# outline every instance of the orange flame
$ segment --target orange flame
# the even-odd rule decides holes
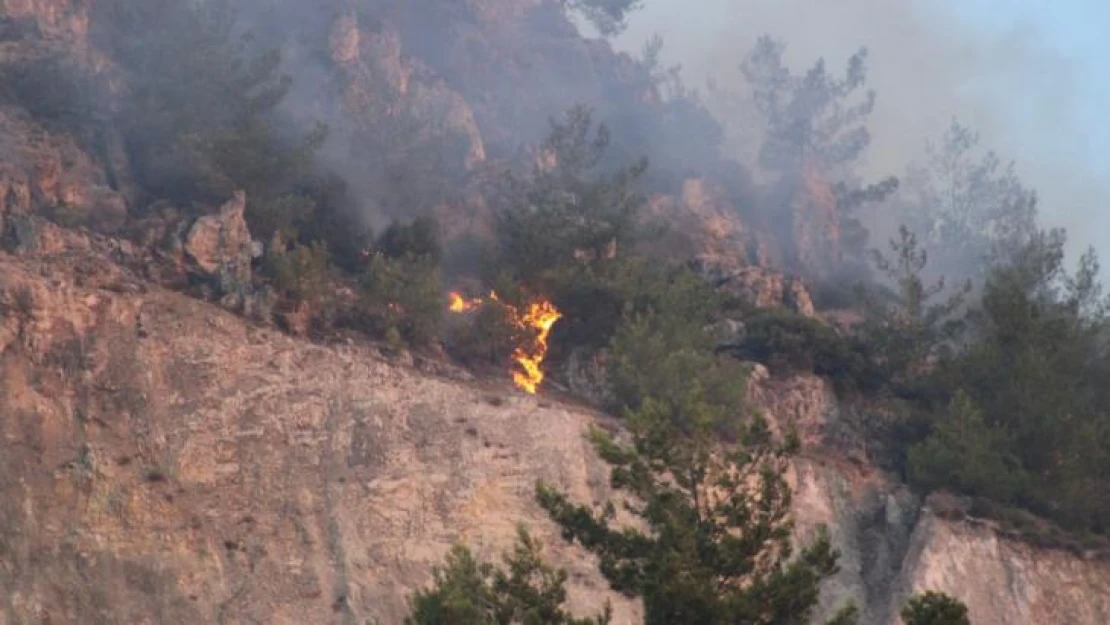
[[[456,292],[452,292],[448,295],[451,301],[449,307],[450,311],[456,313],[463,313],[468,312],[478,307],[483,303],[481,299],[466,299]]]
[[[544,298],[531,302],[523,312],[502,301],[492,290],[489,295],[489,300],[497,303],[505,308],[509,314],[509,318],[515,327],[529,333],[536,333],[534,340],[517,346],[512,357],[521,369],[512,373],[514,383],[528,394],[535,394],[545,375],[541,367],[548,349],[547,341],[554,324],[563,316],[552,303]],[[450,301],[449,308],[454,313],[464,313],[475,309],[486,302],[481,298],[467,299],[458,293],[453,292],[449,294]]]

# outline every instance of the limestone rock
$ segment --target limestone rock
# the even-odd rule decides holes
[[[244,283],[250,279],[250,262],[253,255],[252,240],[244,218],[246,199],[245,193],[237,190],[231,200],[221,206],[217,214],[203,216],[197,219],[189,230],[184,241],[184,249],[190,258],[203,272],[214,275],[225,274],[230,278]]]
[[[840,225],[836,198],[831,185],[816,172],[807,170],[796,184],[789,207],[792,221],[792,241],[796,271],[814,280],[821,280],[834,275],[843,262],[840,246]]]
[[[654,243],[653,247],[660,252],[679,257],[699,257],[717,267],[733,270],[750,264],[746,253],[750,240],[749,234],[739,218],[737,209],[721,187],[702,177],[683,181],[681,196],[655,196],[649,201],[646,211],[646,217],[667,223],[667,231],[661,241]]]
[[[11,107],[0,107],[0,227],[6,215],[38,213],[50,216],[67,225],[84,225],[101,231],[114,231],[120,227],[128,212],[128,202],[124,195],[110,186],[110,176],[104,164],[92,159],[71,137],[52,133],[32,119],[25,111]]]
[[[350,14],[343,14],[334,23],[330,38],[331,56],[340,69],[341,96],[337,113],[348,121],[352,142],[380,140],[374,136],[384,126],[395,126],[393,132],[411,132],[392,149],[411,148],[427,142],[461,143],[460,154],[442,154],[443,159],[460,158],[459,165],[470,169],[486,159],[483,138],[467,100],[451,88],[428,67],[406,52],[401,34],[388,20],[372,30]]]
[[[612,598],[618,623],[639,623],[638,606],[611,594],[588,557],[566,545],[533,500],[535,479],[544,479],[586,502],[607,497],[607,474],[583,435],[594,416],[518,392],[507,382],[483,389],[381,362],[371,351],[349,346],[324,348],[254,328],[208,304],[154,288],[144,296],[78,288],[64,267],[52,266],[39,274],[0,256],[0,308],[23,311],[0,316],[0,436],[6,443],[0,466],[0,585],[9,600],[0,603],[0,621],[194,624],[204,622],[247,623],[401,622],[408,595],[430,581],[430,570],[458,539],[489,559],[511,546],[517,522],[527,522],[545,543],[551,560],[571,571],[571,602],[580,614],[592,613]]]
[[[812,299],[803,281],[796,277],[787,276],[779,271],[758,266],[746,265],[720,261],[719,257],[701,255],[692,262],[694,270],[719,289],[737,296],[750,306],[757,308],[786,308],[808,317],[816,317],[816,312]]]
[[[915,526],[889,610],[893,612],[910,594],[927,590],[938,590],[959,598],[968,606],[971,621],[977,625],[1011,625],[1017,623],[1110,623],[1110,563],[1104,560],[1085,560],[1067,551],[1036,548],[1000,537],[990,526],[968,522],[954,522],[942,520],[927,512]]]
[[[811,295],[801,280],[797,278],[793,278],[788,280],[785,288],[784,301],[787,307],[806,317],[816,317],[816,310]]]

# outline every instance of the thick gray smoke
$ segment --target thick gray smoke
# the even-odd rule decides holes
[[[1019,175],[1041,195],[1041,214],[1045,225],[1066,227],[1072,254],[1091,244],[1110,255],[1110,212],[1102,210],[1103,198],[1110,197],[1110,178],[1098,175],[1087,144],[1090,134],[1078,115],[1082,82],[1093,78],[1081,74],[1078,64],[1049,48],[1036,25],[1014,25],[993,35],[958,22],[945,11],[954,3],[936,0],[836,0],[702,0],[694,6],[683,0],[652,0],[630,20],[629,28],[615,44],[629,52],[639,51],[650,36],[658,32],[665,42],[662,56],[666,63],[681,63],[687,84],[700,87],[709,77],[732,89],[742,88],[739,64],[758,36],[764,33],[786,41],[788,58],[798,71],[824,56],[832,71],[842,71],[846,58],[861,46],[869,47],[869,85],[878,92],[878,102],[870,124],[873,140],[866,166],[870,175],[902,174],[907,162],[920,158],[925,139],[939,138],[953,116],[981,131],[983,145],[1016,162]],[[880,231],[890,224],[874,223]]]

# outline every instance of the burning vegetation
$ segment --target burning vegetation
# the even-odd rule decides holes
[[[512,358],[519,368],[511,372],[516,387],[534,395],[545,377],[542,367],[548,348],[548,338],[554,324],[563,316],[550,301],[544,298],[538,298],[521,308],[514,307],[501,299],[496,292],[490,291],[488,298],[479,298],[467,299],[455,291],[449,294],[450,301],[449,308],[451,312],[459,314],[470,312],[486,304],[491,302],[503,307],[514,330],[518,330],[522,334],[517,339]]]

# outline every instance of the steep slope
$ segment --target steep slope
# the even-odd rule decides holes
[[[575,604],[584,610],[599,608],[606,593],[589,561],[562,546],[530,500],[535,479],[551,480],[586,500],[604,496],[605,476],[581,435],[591,414],[518,394],[505,385],[469,385],[384,362],[368,348],[312,346],[248,324],[218,309],[154,287],[144,287],[119,268],[96,288],[81,287],[69,267],[90,262],[71,250],[42,263],[0,259],[2,394],[0,424],[6,447],[0,472],[2,622],[105,623],[363,623],[372,618],[399,623],[408,594],[429,580],[429,569],[458,538],[491,557],[510,545],[517,521],[535,523],[556,561],[573,571]],[[615,605],[620,622],[633,622],[635,607],[619,600]]]
[[[523,396],[502,382],[481,382],[434,361],[389,362],[370,346],[315,346],[245,322],[208,304],[145,283],[127,268],[143,260],[133,246],[38,225],[38,251],[0,257],[0,423],[5,449],[0,465],[0,623],[331,623],[400,622],[407,595],[423,584],[452,541],[462,539],[490,558],[511,544],[515,523],[527,522],[546,542],[553,561],[571,571],[572,604],[586,614],[613,600],[617,623],[639,623],[637,607],[608,593],[589,558],[563,544],[530,497],[536,479],[550,480],[585,502],[606,497],[606,471],[581,437],[588,425],[606,418],[551,398]],[[780,380],[757,376],[750,396],[778,423],[796,423],[810,451],[795,466],[796,508],[802,535],[827,522],[843,554],[842,571],[824,590],[827,608],[853,596],[863,608],[866,623],[895,623],[893,612],[911,590],[941,588],[967,601],[976,624],[1105,623],[1110,613],[1110,565],[1008,542],[988,528],[938,519],[903,488],[873,470],[821,451],[840,418],[829,384],[814,376]]]

